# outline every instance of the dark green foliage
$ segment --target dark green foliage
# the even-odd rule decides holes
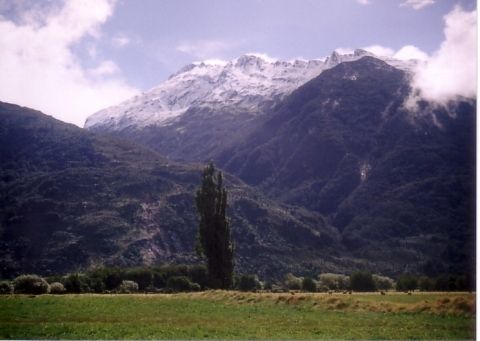
[[[136,282],[138,285],[138,290],[143,291],[148,287],[152,285],[153,279],[153,274],[151,270],[147,268],[134,268],[136,269],[131,269],[125,272],[125,278],[132,281]]]
[[[316,284],[314,280],[312,278],[308,277],[304,277],[302,283],[302,290],[308,292],[316,292]]]
[[[78,273],[74,273],[66,276],[64,280],[64,286],[67,292],[70,293],[86,293],[91,291],[89,278],[86,275]]]
[[[255,292],[258,288],[258,281],[255,275],[248,274],[246,275],[241,275],[238,279],[236,285],[237,289],[241,291],[250,291]]]
[[[421,291],[433,291],[435,288],[435,280],[430,278],[426,276],[422,276],[418,281],[418,286]]]
[[[152,274],[152,283],[153,287],[158,288],[162,288],[166,287],[167,281],[170,277],[177,276],[185,276],[189,278],[191,282],[199,284],[203,288],[207,288],[207,271],[205,265],[181,265],[183,264],[177,265],[171,264],[153,268],[150,270]]]
[[[473,284],[469,282],[467,277],[465,276],[444,275],[436,278],[434,288],[438,291],[472,291],[476,289]]]
[[[367,272],[355,272],[350,275],[350,286],[351,290],[355,291],[364,292],[376,291],[375,283],[373,279],[372,274]]]
[[[89,279],[89,285],[91,289],[95,292],[100,293],[106,290],[110,291],[114,290],[121,284],[122,280],[127,279],[125,275],[125,270],[118,268],[97,268],[87,272],[86,275]]]
[[[98,293],[102,293],[106,290],[106,286],[104,281],[102,278],[96,277],[90,277],[89,280],[89,286],[92,292]]]
[[[167,281],[166,288],[174,292],[181,292],[196,291],[200,290],[200,286],[196,283],[192,283],[188,277],[184,276],[172,276],[174,277],[170,277]]]
[[[197,249],[199,254],[204,255],[207,260],[207,264],[208,284],[210,288],[215,288],[228,289],[232,286],[234,262],[233,257],[234,248],[231,239],[229,223],[226,216],[227,198],[227,194],[226,190],[223,186],[223,177],[221,172],[216,173],[213,163],[211,163],[203,170],[202,182],[196,194],[196,204],[199,217],[198,242]]]
[[[418,288],[422,291],[471,291],[475,290],[475,285],[468,280],[470,279],[466,276],[448,275],[442,275],[434,278],[423,276],[418,279]]]
[[[153,276],[153,286],[156,288],[163,288],[167,285],[166,284],[168,278],[166,274],[162,272],[154,271]]]
[[[31,274],[32,275],[22,275],[15,278],[13,282],[14,288],[14,292],[17,294],[33,294],[35,295],[48,293],[49,289],[48,283],[40,276]]]
[[[405,291],[414,290],[418,288],[418,280],[414,275],[408,274],[402,274],[398,279],[396,283],[396,290],[399,291]]]
[[[132,281],[136,283],[137,287],[136,291],[147,292],[165,288],[169,278],[181,276],[188,278],[191,283],[199,285],[201,288],[205,288],[207,280],[206,269],[203,265],[180,265],[169,264],[171,265],[160,266],[152,268],[146,267],[124,268],[97,268],[84,273],[76,273],[60,278],[67,288],[68,292],[73,292],[77,293],[90,292],[102,293],[105,291],[117,291],[124,281]],[[200,289],[194,285],[192,290]],[[58,276],[53,276],[52,278],[58,278]]]
[[[62,283],[63,279],[64,281],[64,276],[60,275],[54,275],[52,276],[44,277],[46,281],[50,284],[55,283],[53,282],[58,282]]]
[[[10,282],[6,281],[1,281],[0,284],[0,295],[11,294],[13,293],[14,288],[12,284]]]
[[[187,273],[192,282],[197,283],[202,287],[200,288],[206,288],[208,284],[208,280],[207,269],[205,265],[193,265],[188,267],[188,271]]]

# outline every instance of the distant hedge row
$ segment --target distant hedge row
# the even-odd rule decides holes
[[[198,291],[206,288],[207,277],[205,267],[201,265],[170,265],[154,268],[100,268],[82,273],[74,273],[63,276],[54,276],[43,278],[35,274],[23,275],[19,276],[12,281],[0,281],[0,294],[16,293],[33,294],[39,294],[50,293],[54,294],[71,293],[121,293],[144,292],[165,292]]]
[[[142,267],[125,269],[119,268],[100,268],[82,273],[74,273],[63,276],[53,276],[45,278],[32,274],[19,276],[12,281],[0,281],[0,294],[42,294],[49,293],[53,294],[74,293],[127,293],[142,292],[159,293],[188,292],[204,290],[208,289],[206,268],[202,265],[167,265],[153,268]],[[411,291],[415,290],[430,291],[469,291],[474,290],[474,285],[464,276],[458,276],[448,275],[435,278],[419,277],[409,274],[404,274],[398,277],[396,281],[391,278],[377,275],[366,272],[355,272],[348,276],[341,274],[326,273],[318,275],[316,279],[309,277],[297,277],[292,274],[287,274],[282,282],[261,282],[256,275],[237,275],[234,280],[234,289],[242,291],[253,291],[264,290],[278,292],[293,290],[309,292],[355,291],[361,292],[394,290],[401,291]]]
[[[297,290],[323,292],[330,291],[343,291],[348,290],[364,292],[394,290],[401,291],[411,291],[415,290],[428,291],[473,291],[476,283],[465,276],[451,275],[446,275],[433,278],[422,276],[417,276],[410,274],[403,274],[398,277],[396,281],[391,278],[365,272],[355,272],[350,275],[328,273],[324,274],[320,274],[316,280],[308,277],[297,277],[291,274],[287,274],[283,283],[285,287],[291,290]]]

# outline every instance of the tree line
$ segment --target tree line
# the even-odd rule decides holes
[[[10,281],[6,280],[0,282],[0,294],[28,294],[101,293],[105,294],[118,293],[165,293],[201,291],[212,289],[209,285],[206,265],[165,265],[157,267],[117,268],[99,268],[80,273],[73,273],[62,276],[50,276],[44,278],[34,274],[21,275]],[[416,276],[411,274],[402,274],[395,280],[391,278],[365,272],[355,272],[349,275],[329,273],[324,273],[314,277],[298,277],[290,273],[285,275],[283,280],[266,280],[262,281],[254,274],[238,274],[233,276],[231,289],[242,291],[248,291],[287,292],[292,291],[315,292],[367,292],[396,290],[402,292],[419,291],[474,291],[474,286],[465,276],[451,275],[445,275],[437,277]]]
[[[216,170],[212,162],[204,168],[200,185],[196,192],[195,201],[199,219],[196,249],[197,254],[203,258],[205,264],[197,265],[167,265],[153,268],[141,267],[125,269],[115,268],[100,268],[81,273],[74,273],[63,276],[55,276],[44,278],[33,274],[19,276],[12,281],[0,281],[0,293],[26,293],[31,294],[54,293],[82,293],[93,292],[98,293],[167,292],[196,291],[211,289],[235,289],[245,291],[255,291],[259,290],[280,291],[299,290],[309,292],[354,291],[365,292],[381,290],[413,291],[418,289],[425,291],[474,291],[474,281],[464,276],[445,275],[436,278],[420,277],[410,274],[403,274],[395,281],[389,277],[358,271],[349,275],[328,273],[319,275],[315,278],[309,277],[297,277],[290,273],[286,275],[283,281],[277,282],[267,281],[261,282],[257,276],[249,274],[234,275],[234,246],[231,236],[231,228],[226,213],[227,203],[227,192],[224,186],[222,173]]]

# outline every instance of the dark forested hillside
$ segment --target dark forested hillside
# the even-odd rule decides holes
[[[443,106],[423,101],[415,107],[404,106],[411,93],[409,74],[373,57],[367,56],[352,62],[344,62],[322,73],[262,114],[252,117],[245,115],[245,120],[237,124],[241,117],[224,112],[203,115],[206,109],[191,108],[188,115],[170,126],[154,127],[133,132],[117,132],[120,136],[137,141],[181,160],[199,160],[202,154],[215,160],[220,166],[274,200],[299,206],[322,215],[341,235],[342,244],[348,251],[348,255],[367,262],[368,266],[390,272],[415,271],[432,275],[448,272],[464,272],[472,266],[474,259],[475,118],[476,104],[474,100],[462,98]],[[176,125],[188,119],[188,130],[179,132]]]
[[[124,140],[107,137],[104,132],[91,133],[55,120],[35,111],[8,104],[0,104],[0,268],[3,276],[24,272],[53,273],[101,264],[116,265],[154,264],[169,261],[198,262],[193,250],[197,223],[193,197],[200,180],[201,166],[176,162],[160,156],[164,152],[176,158],[195,161],[205,154],[230,174],[227,178],[237,270],[281,278],[286,272],[305,274],[367,270],[386,275],[395,275],[405,272],[430,275],[473,273],[475,260],[475,100],[461,99],[442,106],[423,101],[413,108],[404,106],[411,92],[408,74],[368,55],[354,62],[345,62],[325,71],[259,116],[239,116],[217,120],[218,113],[192,110],[182,118],[192,132],[177,133],[175,124],[150,131],[119,134]],[[148,145],[142,148],[127,139]],[[247,121],[234,126],[243,117]]]
[[[474,265],[475,213],[475,103],[469,100],[452,102],[447,107],[425,102],[420,102],[418,108],[406,109],[404,104],[410,92],[407,74],[371,57],[365,57],[355,62],[343,63],[321,75],[297,90],[279,107],[263,125],[245,139],[246,143],[225,151],[218,159],[223,167],[269,195],[323,214],[341,231],[343,244],[358,258],[376,259],[379,268],[389,265],[394,272],[408,269],[431,274],[466,271]]]
[[[194,198],[195,188],[199,185],[202,165],[186,165],[168,161],[152,151],[131,143],[95,135],[32,110],[10,104],[0,103],[0,276],[6,277],[29,272],[48,274],[67,272],[103,264],[125,266],[171,262],[199,262],[193,251],[197,225]],[[262,275],[271,275],[293,269],[304,271],[320,259],[332,269],[335,257],[341,257],[340,234],[327,224],[320,215],[298,208],[275,204],[233,177],[226,176],[234,238],[236,245],[236,265],[238,271],[255,271]]]

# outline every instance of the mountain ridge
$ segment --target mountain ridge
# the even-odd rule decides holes
[[[121,130],[133,127],[140,128],[167,125],[172,121],[180,117],[189,109],[197,107],[208,107],[218,110],[223,110],[232,114],[236,112],[261,113],[263,105],[268,108],[271,103],[283,98],[297,88],[327,70],[341,63],[356,60],[365,56],[375,56],[364,50],[358,49],[350,54],[340,54],[335,51],[323,61],[319,59],[305,60],[279,61],[267,60],[258,55],[250,54],[243,55],[228,62],[222,63],[197,62],[187,65],[169,77],[166,81],[146,92],[122,103],[102,110],[88,117],[85,123],[85,129]],[[398,67],[402,67],[407,70],[413,67],[409,63],[385,57],[382,59]]]
[[[302,85],[260,115],[249,115],[248,111],[240,117],[212,109],[193,108],[169,126],[109,133],[147,145],[173,159],[193,161],[213,159],[220,166],[276,201],[296,205],[321,214],[342,233],[342,242],[358,258],[372,262],[383,258],[385,262],[379,268],[394,267],[397,272],[407,268],[417,271],[444,271],[456,268],[460,271],[471,267],[473,251],[470,242],[474,224],[471,218],[473,192],[469,189],[475,182],[473,149],[475,101],[461,99],[450,104],[448,108],[424,101],[419,102],[417,112],[404,106],[412,92],[410,74],[369,54],[355,60],[342,62]],[[463,246],[457,250],[450,249],[449,243]],[[391,251],[393,256],[384,256]]]

